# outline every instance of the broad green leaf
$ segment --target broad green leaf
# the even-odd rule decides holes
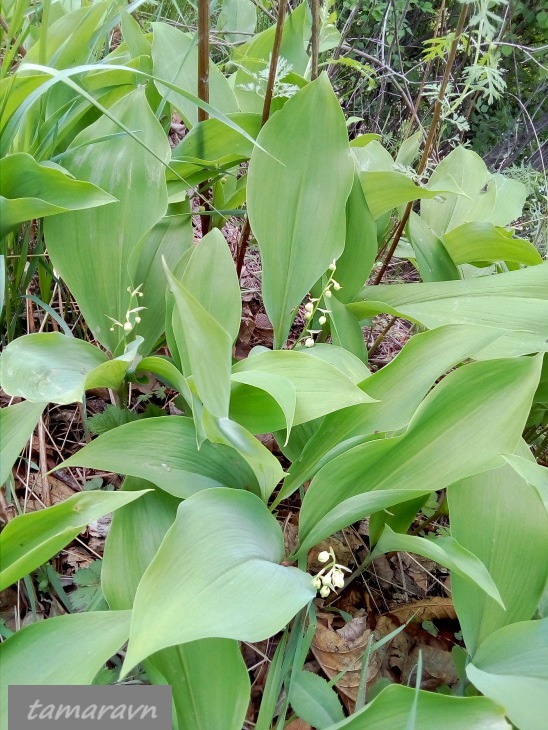
[[[447,324],[461,324],[482,325],[500,329],[504,335],[495,343],[475,353],[477,357],[486,358],[504,357],[546,351],[548,347],[548,262],[539,265],[506,273],[461,281],[371,286],[363,289],[356,299],[364,299],[348,305],[349,309],[361,320],[379,312],[388,312],[421,324],[431,329]]]
[[[503,455],[505,459],[521,477],[536,489],[545,506],[548,508],[548,468],[542,466],[529,459],[516,455]]]
[[[163,333],[166,314],[166,303],[167,281],[162,260],[172,269],[176,267],[184,253],[192,247],[193,231],[189,200],[169,205],[166,214],[142,239],[132,252],[128,264],[130,275],[134,282],[146,282],[146,290],[143,297],[138,299],[136,304],[140,306],[143,302],[146,308],[138,313],[141,318],[140,327],[146,326],[149,345],[144,347],[147,353],[154,346]]]
[[[129,272],[131,254],[145,234],[164,216],[167,206],[167,193],[164,163],[168,162],[170,155],[169,145],[161,126],[148,105],[143,87],[126,95],[110,109],[111,113],[130,129],[136,132],[150,152],[128,135],[119,136],[120,127],[104,116],[77,136],[62,161],[71,174],[99,185],[117,198],[118,203],[88,211],[72,212],[46,219],[45,230],[46,242],[53,264],[74,295],[87,323],[100,343],[113,353],[120,341],[122,331],[116,327],[111,331],[110,317],[124,324],[127,311],[137,305],[127,290],[142,285],[143,298],[138,298],[138,305],[147,307],[147,300],[164,295],[163,291],[148,290],[147,281],[133,281]],[[135,330],[145,338],[144,351],[150,350],[158,335],[158,322],[147,318],[147,309],[139,313],[143,321]]]
[[[249,674],[237,641],[230,639],[206,638],[166,648],[152,655],[143,662],[148,675],[153,684],[169,684],[172,688],[173,700],[180,728],[187,730],[211,730],[216,727],[225,730],[239,730],[243,727],[250,699],[250,683]]]
[[[91,183],[75,179],[58,167],[53,168],[36,162],[33,157],[25,153],[16,153],[0,159],[0,239],[22,223],[29,220],[85,208],[92,208],[116,202],[115,198]]]
[[[67,545],[91,522],[141,497],[146,492],[115,492],[87,491],[77,494],[54,506],[17,516],[7,524],[0,535],[1,562],[0,591],[43,564]]]
[[[456,264],[470,263],[484,261],[505,261],[528,265],[534,265],[542,263],[542,257],[534,245],[524,239],[512,238],[512,232],[507,231],[488,222],[474,222],[464,224],[444,234],[442,240],[445,247]]]
[[[222,486],[238,489],[252,488],[258,490],[253,473],[234,450],[222,445],[204,443],[198,451],[196,444],[196,434],[192,418],[166,416],[155,418],[149,418],[125,424],[98,437],[64,462],[62,466],[83,466],[147,479],[176,497],[186,498],[201,490]]]
[[[444,180],[444,187],[439,189],[421,187],[414,183],[412,179],[403,173],[395,171],[369,171],[360,173],[359,177],[364,196],[372,216],[376,219],[385,213],[399,206],[414,200],[434,198],[449,192],[457,194],[457,190],[451,189],[447,191],[448,180]]]
[[[145,668],[152,683],[170,684],[173,689],[173,699],[180,723],[190,730],[204,730],[226,726],[228,730],[240,730],[247,707],[249,695],[249,678],[236,642],[225,639],[204,639],[169,648],[156,653],[145,662]],[[167,531],[175,519],[179,500],[158,489],[154,489],[114,514],[105,546],[102,574],[102,588],[112,610],[132,609],[136,590],[144,572],[154,557]],[[131,492],[154,487],[151,483],[130,476],[125,480],[122,490]],[[210,702],[213,693],[217,701]]]
[[[46,401],[63,405],[82,400],[85,390],[99,387],[118,388],[123,380],[129,367],[136,356],[137,349],[142,342],[140,337],[128,345],[124,354],[117,358],[110,360],[104,352],[90,343],[57,332],[25,335],[12,341],[5,349],[0,359],[0,379],[3,389],[10,395],[23,397],[34,402],[42,402]]]
[[[294,420],[297,397],[296,388],[293,382],[288,378],[279,374],[262,371],[246,371],[232,373],[232,383],[241,383],[266,392],[274,399],[282,411],[285,419],[285,429],[287,432],[286,444],[290,435]]]
[[[101,584],[103,592],[111,610],[128,610],[132,608],[136,590],[144,572],[154,557],[168,529],[174,522],[180,500],[143,479],[135,477],[127,477],[119,494],[132,495],[137,492],[143,496],[128,503],[124,509],[114,513],[105,546],[101,575]]]
[[[403,141],[399,148],[395,162],[400,165],[406,166],[408,167],[412,165],[416,158],[424,138],[424,134],[422,130],[419,130]]]
[[[352,300],[364,284],[369,276],[377,254],[377,229],[375,221],[369,209],[362,190],[358,176],[355,174],[351,191],[346,203],[346,235],[344,251],[336,263],[337,268],[335,273],[336,281],[342,286],[337,295],[340,301],[346,303]]]
[[[152,53],[154,75],[197,95],[198,81],[198,51],[196,34],[186,34],[166,23],[152,23],[153,34]],[[238,104],[228,81],[214,63],[210,60],[209,69],[209,92],[211,105],[223,113],[238,112]],[[181,114],[189,127],[194,126],[198,120],[196,106],[186,98],[159,82],[155,82],[157,89]]]
[[[322,74],[318,79],[299,91],[262,128],[257,141],[270,155],[255,147],[250,160],[247,190],[250,223],[260,247],[263,267],[263,293],[266,310],[274,328],[276,348],[281,348],[286,341],[296,307],[334,259],[338,258],[343,251],[345,235],[345,205],[352,185],[353,166],[349,151],[344,116],[326,75]]]
[[[10,475],[12,467],[20,453],[31,436],[47,403],[41,402],[34,403],[27,400],[19,403],[0,409],[0,432],[1,436],[0,459],[0,485],[4,484]]]
[[[416,259],[418,268],[423,282],[457,280],[461,279],[459,271],[444,244],[424,222],[417,214],[411,210],[408,225],[408,232]]]
[[[329,301],[330,310],[329,317],[331,337],[333,343],[356,356],[365,364],[368,360],[368,354],[361,326],[359,322],[349,309],[339,300],[338,295],[333,295]]]
[[[0,707],[0,730],[8,730],[8,685],[90,685],[98,671],[122,646],[128,638],[131,611],[95,612],[63,615],[34,623],[20,630],[0,645],[0,656],[3,669],[2,673]]]
[[[184,372],[185,376],[192,374],[198,396],[211,414],[219,418],[228,418],[230,395],[230,380],[232,345],[232,339],[227,331],[187,288],[177,281],[171,272],[166,268],[170,290],[174,296],[184,337],[184,345],[191,372]]]
[[[204,168],[204,164],[215,165],[220,165],[231,161],[236,163],[250,158],[253,150],[252,142],[234,129],[215,118],[209,118],[193,127],[190,131],[173,150],[171,168],[185,179]],[[245,130],[252,138],[257,138],[261,125],[261,118],[259,114],[237,113],[228,115],[230,119],[239,127]],[[173,172],[167,171],[167,180],[174,180],[178,179]]]
[[[329,686],[326,680],[318,675],[308,671],[299,671],[291,679],[289,698],[290,703],[297,716],[320,730],[345,719],[340,701],[335,690]]]
[[[178,391],[189,404],[192,400],[192,394],[184,377],[175,365],[168,358],[157,356],[149,356],[141,360],[137,365],[135,369],[135,375],[140,375],[143,373],[152,373],[160,380],[173,389]]]
[[[300,514],[299,534],[301,542],[298,554],[302,554],[322,539],[354,521],[374,512],[447,486],[453,482],[489,469],[501,463],[499,454],[514,450],[519,440],[539,376],[541,362],[538,357],[472,363],[452,372],[426,397],[415,413],[405,434],[387,439],[372,441],[356,446],[327,463],[315,476],[305,496]],[[455,538],[468,549],[468,545],[455,534]],[[482,559],[477,550],[470,551]]]
[[[548,618],[536,621],[527,621],[513,624],[500,629],[485,640],[474,655],[472,663],[467,665],[466,670],[467,676],[483,694],[505,707],[507,716],[519,730],[539,730],[548,711]]]
[[[310,576],[295,568],[280,565],[284,555],[283,535],[278,524],[267,508],[256,496],[244,491],[219,489],[205,491],[186,500],[179,507],[176,519],[138,587],[134,605],[130,641],[123,668],[124,675],[140,661],[159,649],[203,638],[229,638],[254,642],[262,640],[281,630],[301,608],[314,597]],[[150,615],[155,615],[155,626],[150,625]],[[181,606],[186,620],[180,621]]]
[[[234,263],[227,242],[222,234],[218,229],[214,229],[201,239],[193,248],[192,253],[181,277],[181,282],[187,290],[228,333],[234,342],[238,334],[241,320],[241,298],[239,282]]]
[[[231,43],[240,43],[249,40],[249,34],[254,33],[257,21],[257,9],[252,0],[223,0],[222,7],[217,20],[217,30]]]
[[[409,687],[398,685],[392,685],[387,687],[369,704],[348,718],[330,727],[325,730],[412,730],[473,730],[510,730],[510,725],[505,721],[503,708],[485,697],[454,697],[421,690],[417,691]],[[409,724],[413,712],[415,713],[414,722]]]
[[[279,499],[289,495],[305,481],[311,478],[329,457],[332,449],[337,449],[347,439],[349,448],[355,444],[351,440],[356,437],[365,437],[375,432],[394,431],[407,425],[413,414],[436,380],[449,369],[470,356],[473,350],[487,345],[498,337],[495,331],[485,328],[460,325],[447,325],[438,329],[413,336],[393,361],[366,380],[361,387],[378,402],[350,407],[327,416],[317,432],[306,446],[301,457],[293,464],[281,490]],[[400,388],[405,382],[405,389]]]
[[[505,226],[520,216],[526,196],[526,187],[518,181],[511,181],[501,175],[491,175],[482,159],[474,152],[459,146],[443,159],[431,176],[427,188],[432,189],[439,188],[441,183],[451,177],[465,192],[467,197],[448,194],[438,198],[421,201],[421,216],[425,223],[439,236],[465,223],[487,221],[496,226]]]
[[[277,458],[257,438],[238,423],[227,418],[214,418],[205,410],[202,417],[202,423],[205,434],[212,443],[223,444],[234,449],[250,467],[255,475],[260,491],[260,495],[264,502],[267,502],[274,489],[284,476],[284,472]]]
[[[394,171],[394,160],[388,151],[382,145],[378,140],[379,135],[366,135],[361,136],[350,142],[351,151],[356,163],[358,172],[361,173],[365,172]],[[366,140],[362,145],[361,140]]]
[[[303,346],[299,346],[295,351],[324,361],[330,364],[346,375],[351,382],[361,387],[361,383],[371,375],[367,365],[358,357],[344,348],[338,345],[320,342],[315,344],[313,348],[307,348]]]
[[[392,551],[407,552],[412,552],[433,561],[450,569],[453,575],[458,575],[465,580],[470,581],[482,590],[504,608],[498,589],[485,566],[474,554],[464,548],[452,537],[441,537],[430,539],[395,532],[386,524],[373,552],[374,556]]]
[[[150,56],[151,52],[151,44],[143,32],[138,22],[124,8],[120,8],[120,25],[124,41],[127,45],[133,58],[137,57],[141,55]]]
[[[472,655],[484,640],[500,628],[512,623],[530,619],[535,611],[548,578],[548,563],[544,560],[539,560],[539,556],[548,554],[548,515],[537,493],[508,463],[498,468],[466,479],[450,486],[448,496],[452,535],[483,562],[498,587],[506,611],[481,591],[455,575],[452,580],[452,594],[467,649]],[[517,454],[527,454],[529,448],[522,442]]]
[[[231,417],[243,425],[253,433],[262,433],[285,428],[287,422],[282,410],[274,400],[274,390],[269,396],[261,386],[248,384],[248,375],[258,373],[279,376],[290,381],[295,389],[296,399],[293,423],[297,425],[320,417],[335,410],[359,403],[371,402],[371,398],[358,388],[344,372],[330,363],[305,351],[282,351],[265,351],[241,361],[232,368],[235,375],[245,374],[244,381],[233,383],[230,409]]]

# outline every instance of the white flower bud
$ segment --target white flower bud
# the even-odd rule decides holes
[[[330,592],[330,588],[326,585],[324,585],[320,590],[320,596],[323,598],[325,598],[329,596]]]
[[[336,260],[334,259],[332,263],[329,266],[329,270],[334,271],[336,270]]]
[[[326,290],[324,293],[324,296],[328,298],[330,298],[332,296],[332,292],[330,290]]]
[[[307,321],[311,319],[313,315],[312,316],[312,312],[307,311],[304,315],[305,320],[307,320]]]
[[[132,324],[128,321],[126,321],[123,326],[124,331],[126,332],[130,332],[132,329]]]
[[[332,581],[333,585],[337,588],[344,588],[344,577],[342,572],[335,570],[334,570],[332,574]]]
[[[339,291],[342,288],[340,284],[337,282],[333,280],[333,289],[334,287],[335,291]]]
[[[141,322],[141,317],[137,316],[135,318],[135,323],[138,324]]]
[[[331,554],[327,551],[323,551],[318,554],[317,558],[320,563],[326,563],[329,559]]]
[[[327,320],[326,316],[323,315],[319,317],[319,321],[318,319],[320,325],[324,325],[325,324]]]
[[[312,313],[314,308],[312,303],[310,302],[309,302],[305,304],[305,310],[310,313]]]
[[[311,582],[312,583],[312,587],[316,589],[316,590],[320,590],[322,586],[322,584],[321,579],[317,576],[313,578]]]
[[[304,343],[305,347],[309,348],[313,347],[315,343],[313,338],[310,337],[306,339]]]

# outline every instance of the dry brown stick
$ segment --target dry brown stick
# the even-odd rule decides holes
[[[288,0],[280,0],[274,41],[270,64],[269,75],[265,97],[261,121],[261,127],[265,124],[269,117],[280,50],[284,23]],[[246,216],[238,244],[238,251],[236,264],[237,274],[240,278],[246,250],[251,230],[248,216]]]
[[[442,105],[456,55],[459,41],[469,9],[469,5],[463,5],[461,11],[457,25],[453,42],[448,57],[443,78],[434,108],[433,117],[429,129],[423,152],[417,171],[419,175],[423,172],[426,167],[441,115]],[[395,234],[394,238],[383,264],[376,277],[374,283],[376,285],[380,283],[392,258],[406,225],[414,202],[410,201],[407,205],[404,213]]]
[[[207,103],[209,102],[209,29],[210,21],[209,0],[199,0],[198,5],[198,95],[199,99]],[[202,237],[206,235],[209,229],[210,223],[210,216],[206,215],[200,215],[201,225]],[[198,122],[207,120],[209,116],[206,110],[198,106]],[[198,190],[203,200],[206,196],[209,185],[208,181]],[[204,200],[205,207],[207,208],[207,204]]]
[[[9,27],[6,21],[3,16],[0,15],[0,25],[5,32],[9,35]],[[26,50],[22,45],[18,45],[17,51],[22,57],[26,56]],[[13,38],[11,42],[15,42],[15,38]]]
[[[315,80],[318,76],[319,45],[320,25],[320,0],[311,0],[312,12],[311,46],[311,81]]]

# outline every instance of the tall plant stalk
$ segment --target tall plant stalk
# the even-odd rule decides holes
[[[455,32],[455,36],[448,56],[444,74],[434,107],[433,115],[424,147],[423,152],[417,171],[419,175],[424,172],[439,124],[443,102],[458,48],[458,44],[467,18],[469,6],[465,3],[462,7]],[[407,205],[404,213],[395,233],[394,238],[383,263],[374,281],[375,286],[380,283],[388,267],[407,223],[413,204],[412,200]]]
[[[278,62],[279,58],[285,17],[287,8],[288,0],[280,0],[277,19],[275,35],[270,64],[269,75],[265,96],[261,121],[261,127],[265,124],[269,117],[272,100]],[[251,229],[248,216],[246,216],[239,240],[236,266],[238,277],[240,277],[242,269]]]
[[[198,5],[198,96],[202,101],[209,102],[209,33],[210,17],[209,0],[199,0]],[[206,235],[209,230],[210,222],[210,216],[206,215],[200,215],[201,223],[202,237]],[[209,116],[206,110],[198,107],[198,122],[207,120]],[[209,185],[207,181],[199,190],[203,199],[206,198]],[[204,199],[204,204],[207,209],[207,204]]]

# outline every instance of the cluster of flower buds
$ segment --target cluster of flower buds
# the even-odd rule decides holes
[[[319,304],[322,299],[329,299],[332,295],[331,288],[338,292],[342,287],[333,277],[336,270],[336,259],[329,265],[330,276],[320,296],[316,298],[311,297],[309,302],[305,306],[305,312],[304,317],[307,323],[311,322],[317,310],[322,313],[317,322],[323,327],[327,321],[327,315],[330,314],[330,310],[319,307]],[[313,347],[315,343],[313,335],[322,331],[308,328],[306,330],[307,335],[304,343],[305,347]]]
[[[146,307],[139,306],[131,308],[133,300],[139,298],[143,297],[143,293],[140,291],[141,285],[140,285],[134,289],[128,286],[127,290],[130,295],[130,300],[124,323],[118,321],[111,317],[107,317],[113,322],[113,327],[110,327],[110,331],[114,331],[115,326],[122,328],[127,335],[137,324],[141,323],[141,318],[137,313],[146,308]],[[132,322],[131,315],[135,315]]]
[[[312,580],[312,586],[319,591],[321,597],[326,598],[330,592],[344,587],[344,571],[351,572],[348,568],[336,563],[334,551],[331,547],[328,551],[319,552],[318,559],[319,563],[328,563]]]

